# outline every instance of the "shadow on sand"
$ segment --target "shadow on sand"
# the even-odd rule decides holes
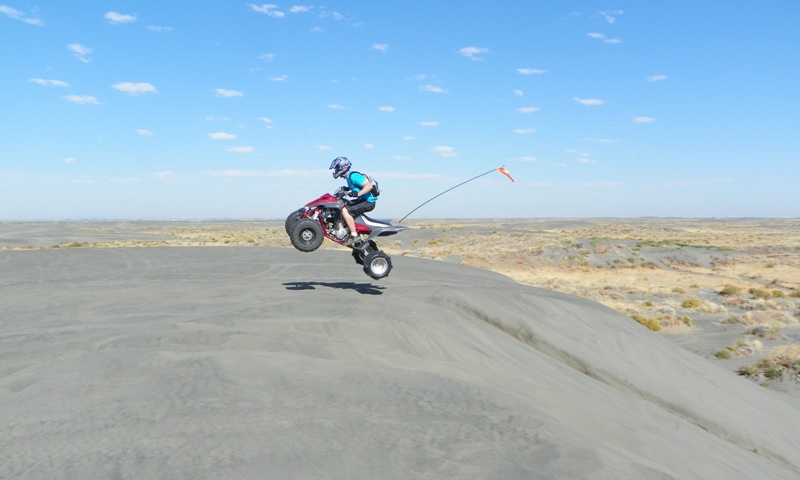
[[[314,290],[318,286],[338,289],[351,290],[355,291],[361,294],[376,295],[382,295],[382,290],[386,288],[381,285],[376,285],[368,283],[342,282],[284,282],[283,284],[287,290]]]

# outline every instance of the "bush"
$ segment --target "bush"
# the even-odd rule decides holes
[[[725,359],[725,360],[733,358],[734,354],[734,353],[730,348],[726,348],[717,352],[715,355],[716,358],[721,359]]]
[[[679,287],[676,287],[672,289],[672,293],[681,294],[685,294],[686,292],[684,289]]]
[[[769,379],[779,378],[786,370],[797,373],[800,372],[800,346],[796,345],[785,345],[774,347],[765,358],[752,365],[743,368],[739,370],[740,375],[755,376],[760,374]]]
[[[772,297],[772,293],[768,290],[755,288],[751,288],[748,293],[752,294],[754,299],[761,299],[766,300],[771,298]]]
[[[640,324],[646,327],[650,330],[656,332],[661,331],[661,325],[658,319],[645,317],[638,314],[634,314],[630,317]]]
[[[772,290],[771,293],[772,297],[775,298],[785,298],[786,296],[785,292],[784,292],[781,290]]]
[[[782,337],[780,329],[776,326],[766,325],[758,325],[749,330],[748,333],[761,338],[774,340]]]
[[[733,285],[727,284],[726,284],[719,293],[721,295],[726,296],[730,296],[737,295],[741,292],[741,288]]]
[[[687,326],[691,328],[692,328],[696,325],[695,324],[693,320],[690,316],[686,315],[684,315],[679,318],[679,320]]]
[[[691,298],[684,300],[684,301],[681,306],[685,308],[691,309],[700,307],[704,303],[700,300],[695,298]]]

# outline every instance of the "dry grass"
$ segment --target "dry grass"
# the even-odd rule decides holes
[[[793,298],[800,285],[800,220],[749,220],[733,221],[646,219],[642,220],[595,220],[570,223],[542,221],[482,223],[471,221],[441,222],[415,222],[414,226],[430,234],[427,240],[413,240],[383,247],[389,252],[435,259],[459,258],[460,263],[505,274],[521,283],[557,290],[595,300],[624,313],[650,319],[658,318],[663,331],[686,331],[686,323],[678,320],[684,315],[725,315],[730,310],[737,311],[738,307],[779,311],[785,307],[774,300]],[[797,314],[785,310],[770,316],[751,313],[735,319],[746,324],[763,321],[791,325]],[[661,315],[653,311],[660,307],[671,307],[674,315]]]
[[[771,349],[764,358],[755,363],[740,370],[740,374],[752,377],[757,377],[774,380],[786,377],[791,377],[800,378],[800,345],[781,345]]]

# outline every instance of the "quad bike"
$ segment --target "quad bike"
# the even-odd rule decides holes
[[[363,265],[364,273],[376,280],[387,276],[392,268],[391,258],[379,249],[373,238],[392,235],[408,228],[404,226],[392,225],[387,221],[376,220],[361,214],[354,218],[359,240],[348,245],[344,243],[350,233],[342,217],[342,207],[346,205],[345,197],[346,189],[341,188],[332,195],[327,193],[310,202],[300,209],[291,213],[286,219],[285,228],[294,247],[303,252],[311,252],[319,248],[325,238],[352,249],[352,255],[357,264]]]

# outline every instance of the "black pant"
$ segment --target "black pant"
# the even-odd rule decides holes
[[[353,218],[371,211],[375,208],[375,203],[364,200],[365,201],[358,202],[344,206]]]

